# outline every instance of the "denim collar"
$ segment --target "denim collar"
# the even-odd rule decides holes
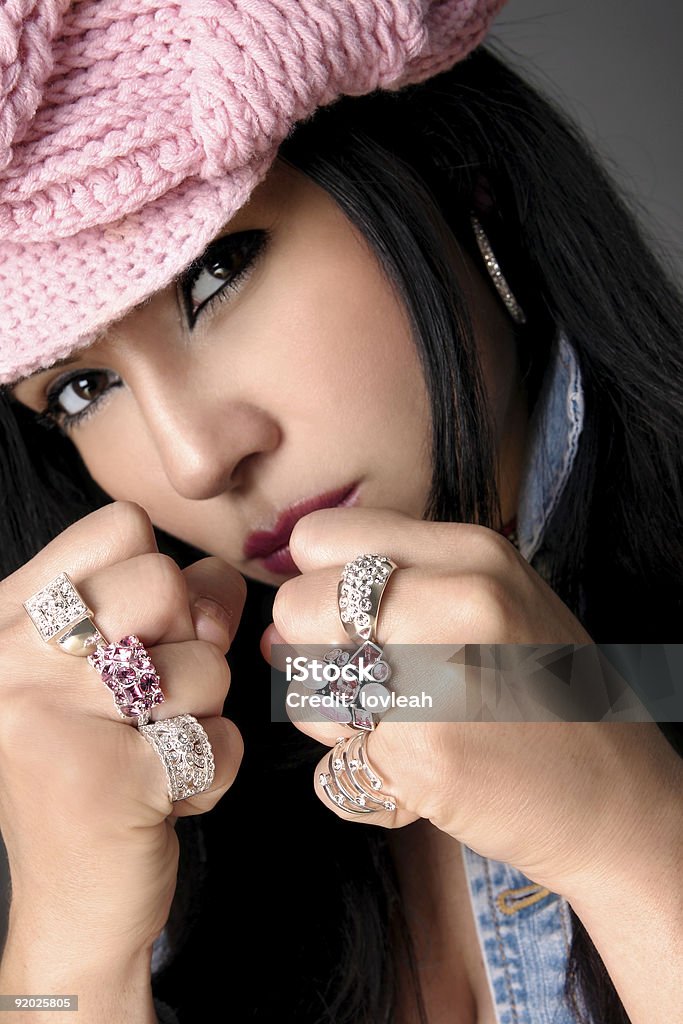
[[[556,337],[553,349],[530,420],[527,454],[520,490],[517,515],[517,539],[520,552],[529,563],[540,548],[547,525],[559,501],[573,466],[584,421],[584,398],[580,369],[576,355],[565,334],[561,330]]]

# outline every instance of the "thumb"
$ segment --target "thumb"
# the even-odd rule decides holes
[[[220,557],[212,556],[200,560],[182,571],[187,583],[188,597],[197,639],[214,643],[226,654],[234,638],[244,607],[247,590],[245,578]]]

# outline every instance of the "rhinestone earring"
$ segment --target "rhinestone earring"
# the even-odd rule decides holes
[[[488,272],[495,288],[515,323],[526,324],[526,316],[511,291],[495,257],[489,241],[476,215],[471,212],[470,217],[472,226],[477,243]]]

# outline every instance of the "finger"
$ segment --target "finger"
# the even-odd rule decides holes
[[[403,568],[392,573],[383,592],[377,627],[377,642],[381,645],[385,643],[440,643],[449,626],[456,627],[459,608],[454,606],[452,598],[455,591],[452,579],[414,568]],[[318,569],[291,578],[279,587],[273,605],[273,620],[276,631],[286,644],[295,646],[316,644],[329,647],[350,642],[339,614],[337,599],[337,586],[340,576],[338,569]],[[268,650],[267,638],[262,647],[265,656]],[[453,642],[466,642],[460,639],[453,632]],[[415,609],[421,609],[421,614],[416,617]],[[435,609],[430,619],[429,609]]]
[[[284,671],[287,655],[292,655],[294,651],[294,647],[290,650],[286,645],[284,639],[278,632],[275,626],[271,623],[264,631],[260,639],[260,651],[264,659],[275,668],[281,671]]]
[[[485,567],[493,569],[499,564],[502,570],[519,558],[512,544],[499,533],[486,527],[465,523],[439,523],[420,520],[394,510],[352,507],[316,510],[301,518],[295,525],[289,540],[289,550],[295,562],[302,572],[337,565],[342,566],[365,552],[387,555],[401,568],[421,567],[438,573],[458,571],[472,572]]]
[[[197,638],[217,645],[226,654],[233,640],[245,605],[247,589],[244,577],[220,557],[212,556],[201,560],[182,570],[187,586],[189,603],[193,613],[193,620]]]
[[[195,628],[189,604],[188,588],[185,576],[171,557],[157,553],[146,553],[117,563],[83,578],[75,574],[71,578],[83,600],[92,611],[95,624],[109,642],[114,642],[133,632],[146,647],[156,644],[196,639]],[[21,620],[21,627],[32,644],[42,642],[30,618],[25,613]],[[64,653],[51,644],[46,647],[61,659]]]
[[[229,666],[224,655],[216,645],[203,641],[193,640],[175,644],[153,646],[147,649],[160,680],[159,684],[164,697],[163,702],[154,706],[151,713],[152,722],[188,713],[198,717],[220,717],[228,693],[231,679]],[[121,720],[111,691],[94,667],[74,657],[68,663],[64,657],[61,666],[69,671],[60,674],[57,686],[53,687],[51,697],[61,707],[79,714],[88,713],[117,722]]]
[[[207,734],[214,760],[215,772],[210,790],[184,800],[170,801],[168,794],[168,781],[163,761],[152,745],[135,729],[126,730],[126,742],[122,748],[126,751],[126,774],[119,780],[137,800],[143,802],[165,817],[183,817],[190,814],[202,814],[215,806],[237,776],[244,751],[244,744],[238,726],[225,717],[197,719]]]
[[[152,721],[158,721],[188,713],[199,719],[220,717],[230,687],[231,673],[225,656],[215,644],[197,640],[174,644],[166,644],[152,648],[149,652],[160,679],[165,699],[163,703],[154,707],[152,711]]]
[[[3,581],[3,603],[15,601],[21,608],[21,603],[48,583],[61,572],[67,572],[72,579],[82,579],[103,568],[138,555],[159,550],[149,514],[139,505],[131,501],[116,501],[98,509],[71,525],[49,543],[28,562]],[[0,617],[6,613],[4,606],[0,611]]]

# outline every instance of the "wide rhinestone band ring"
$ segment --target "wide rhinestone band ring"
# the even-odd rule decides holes
[[[215,764],[211,745],[205,730],[194,716],[185,714],[142,726],[139,731],[155,750],[166,770],[168,793],[171,802],[179,801],[206,791],[212,787],[215,775]]]

